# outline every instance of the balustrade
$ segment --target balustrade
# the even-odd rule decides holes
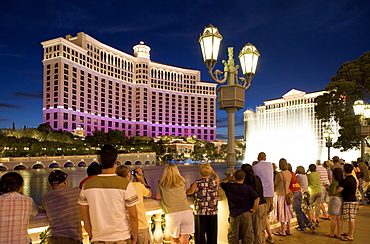
[[[147,219],[151,230],[152,239],[154,244],[170,243],[170,237],[166,233],[166,228],[164,222],[163,224],[164,219],[164,215],[162,214],[162,210],[160,205],[160,201],[152,199],[144,199],[144,204],[147,211],[146,212]],[[41,211],[39,215],[31,219],[28,231],[32,239],[32,243],[40,243],[40,234],[46,230],[48,226],[47,216]],[[85,231],[83,234],[83,244],[89,244],[89,240],[88,236]],[[193,205],[190,206],[193,207]]]
[[[149,225],[150,226],[153,244],[170,244],[170,237],[166,231],[166,226],[164,222],[164,216],[160,205],[160,201],[153,199],[144,199],[144,205],[146,209],[146,214]],[[228,221],[227,221],[229,213],[228,208],[226,197],[223,191],[220,191],[218,206],[218,243],[225,244],[227,243],[227,237]],[[32,239],[32,243],[40,243],[40,234],[45,231],[48,226],[48,222],[45,213],[40,213],[39,215],[31,219],[28,231]],[[275,231],[279,227],[279,223],[271,220],[270,224],[271,229]],[[89,244],[89,239],[85,231],[83,234],[83,244]],[[193,208],[193,198],[188,198],[190,206]],[[293,227],[296,222],[295,218],[293,218],[291,223]],[[190,243],[193,243],[193,237]]]

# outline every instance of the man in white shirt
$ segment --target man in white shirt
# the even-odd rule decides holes
[[[267,214],[266,223],[266,231],[268,235],[268,237],[266,241],[268,243],[273,243],[272,233],[270,227],[269,217],[269,213],[273,211],[274,207],[273,205],[274,189],[274,188],[273,166],[270,162],[266,162],[266,155],[263,151],[258,154],[258,162],[257,164],[253,166],[253,170],[257,176],[261,179],[263,188],[264,196],[266,203]]]
[[[78,203],[81,205],[81,215],[84,222],[84,226],[93,244],[104,243],[137,244],[138,220],[136,209],[136,205],[139,201],[134,187],[130,181],[115,174],[116,169],[117,151],[112,145],[106,145],[101,148],[100,155],[100,163],[102,167],[102,173],[86,181],[83,186]]]

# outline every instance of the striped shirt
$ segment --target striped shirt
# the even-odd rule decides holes
[[[328,172],[326,168],[325,168],[321,165],[317,165],[316,168],[316,173],[317,171],[320,175],[320,179],[321,185],[330,185],[328,174]]]
[[[34,202],[32,198],[20,194],[20,193],[13,192],[11,193],[7,193],[0,195],[0,244],[29,244],[31,241],[27,231],[30,217],[38,215],[38,208]]]
[[[89,205],[89,215],[92,227],[92,241],[116,241],[129,239],[131,236],[128,223],[126,207],[135,206],[139,201],[137,194],[133,185],[128,179],[119,176],[115,174],[100,174],[88,180],[83,185],[78,202],[81,205]]]
[[[52,190],[43,195],[41,199],[41,204],[43,208],[46,212],[49,222],[50,230],[50,236],[55,237],[64,237],[71,238],[75,240],[82,240],[81,222],[80,213],[80,207],[77,202],[79,197],[80,192],[79,188],[75,187],[60,186],[56,187]]]

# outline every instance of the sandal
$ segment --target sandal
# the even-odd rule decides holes
[[[328,217],[320,217],[320,219],[326,220],[330,220],[330,218]]]
[[[337,236],[336,235],[324,234],[324,236],[333,238],[337,238]]]
[[[354,239],[352,238],[347,237],[349,236],[344,236],[339,239],[342,241],[354,241]]]
[[[305,229],[300,227],[297,227],[293,229],[296,229],[294,230],[305,232],[306,230]]]
[[[279,232],[275,232],[274,234],[273,232],[274,235],[279,236],[287,236]]]
[[[293,235],[289,232],[286,232],[286,235],[290,235],[288,236]]]

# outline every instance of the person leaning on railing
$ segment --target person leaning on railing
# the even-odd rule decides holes
[[[190,234],[194,233],[194,220],[193,213],[187,200],[185,179],[181,176],[177,166],[173,164],[169,164],[164,170],[162,177],[158,181],[155,197],[157,200],[161,200],[161,204],[162,210],[165,215],[166,225],[168,233],[171,237],[171,243],[189,244],[189,240]]]
[[[186,192],[188,196],[189,195],[195,194],[194,210],[195,228],[195,232],[194,236],[195,240],[195,244],[217,244],[217,227],[218,199],[218,193],[219,177],[217,174],[209,164],[201,164],[199,168],[199,172],[201,176],[201,179],[196,180]],[[210,176],[214,176],[211,178]]]
[[[14,243],[26,244],[31,243],[32,241],[27,231],[30,218],[38,214],[38,208],[32,198],[20,194],[24,185],[24,181],[21,175],[15,172],[10,172],[2,175],[0,182],[0,244],[16,244]]]

